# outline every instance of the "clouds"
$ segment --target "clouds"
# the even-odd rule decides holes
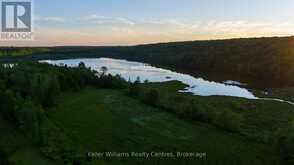
[[[76,25],[83,24],[93,25],[94,24],[98,25],[111,26],[131,26],[135,25],[135,22],[134,22],[129,19],[121,17],[111,17],[98,15],[92,14],[94,15],[90,15],[81,17],[74,17],[76,18],[69,17],[65,17],[47,16],[36,16],[35,19],[36,23],[41,25],[45,23],[62,23],[66,24],[71,23],[76,23]]]
[[[49,17],[51,16],[47,17],[35,16],[34,19],[34,21],[39,22],[56,22],[57,23],[66,22],[66,19],[62,17]]]
[[[277,35],[284,34],[292,34],[294,31],[294,22],[282,22],[278,23],[268,22],[252,22],[240,20],[241,21],[200,21],[189,19],[184,20],[184,19],[178,20],[180,19],[133,19],[122,17],[113,17],[93,14],[91,15],[73,18],[58,17],[52,16],[46,17],[36,16],[35,18],[36,24],[40,26],[45,25],[49,27],[58,27],[70,25],[73,28],[78,30],[82,27],[86,27],[89,29],[95,29],[101,27],[106,27],[115,31],[118,29],[122,29],[122,31],[132,31],[136,30],[150,32],[185,32],[214,34],[218,34],[220,33],[224,34],[239,35],[262,34],[272,34],[276,33]],[[49,26],[48,23],[52,23]]]
[[[294,35],[294,22],[282,22],[278,23],[270,22],[235,21],[199,21],[196,19],[142,19],[133,19],[122,17],[112,17],[93,14],[93,15],[84,16],[72,18],[68,17],[56,17],[52,16],[46,17],[35,17],[36,26],[35,31],[35,41],[29,43],[32,45],[111,45],[129,45],[149,43],[177,41],[196,40],[221,39],[231,38],[250,37],[283,36]],[[4,45],[11,45],[11,43],[4,43]]]
[[[101,25],[124,25],[131,26],[135,25],[135,22],[134,22],[129,19],[121,17],[110,17],[97,15],[93,14],[94,15],[91,15],[79,18],[80,21],[84,21],[88,22],[87,21],[91,23],[95,23]]]
[[[199,27],[198,30],[205,32],[203,33],[207,33],[215,35],[224,35],[230,37],[252,37],[271,36],[276,36],[293,35],[294,33],[294,23],[286,22],[278,23],[264,22],[260,22],[238,21],[230,21],[216,22],[212,21]]]

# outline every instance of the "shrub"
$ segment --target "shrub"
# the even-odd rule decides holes
[[[3,117],[8,120],[14,122],[15,120],[14,112],[15,108],[15,106],[17,103],[17,101],[16,100],[20,97],[17,97],[11,90],[7,90],[5,91],[0,91],[0,113],[2,113]]]
[[[275,143],[276,149],[277,151],[284,162],[285,164],[289,164],[290,165],[294,164],[294,128],[293,126],[289,126],[289,128],[281,129],[283,130],[278,130],[276,134],[276,145]]]
[[[10,165],[8,158],[8,156],[5,152],[1,151],[0,152],[0,165]]]
[[[141,86],[140,81],[138,78],[134,83],[130,83],[129,87],[129,91],[128,92],[130,96],[135,97],[140,95],[141,91]]]
[[[191,118],[195,120],[204,122],[208,122],[210,121],[210,117],[208,113],[209,112],[206,112],[203,108],[199,108],[201,107],[193,103],[191,106],[192,106],[192,110],[194,111],[191,111]]]
[[[158,102],[159,98],[159,94],[157,90],[152,89],[150,90],[149,91],[145,93],[143,100],[144,103],[149,105],[156,106]]]
[[[41,107],[36,105],[30,100],[26,100],[25,102],[16,109],[15,114],[14,114],[17,120],[18,124],[17,126],[19,127],[21,131],[23,131],[26,136],[33,140],[33,142],[38,143],[42,141],[41,138],[41,131],[40,133],[41,127],[41,123],[44,121],[42,121],[44,118],[45,117],[44,112]]]
[[[239,132],[242,122],[242,116],[238,114],[228,110],[225,110],[219,114],[218,113],[214,122],[215,125],[224,129],[228,131],[235,132]]]

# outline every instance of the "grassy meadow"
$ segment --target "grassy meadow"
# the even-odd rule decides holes
[[[178,81],[172,81],[163,83],[133,82],[127,82],[119,76],[114,76],[92,70],[81,63],[75,68],[64,66],[53,66],[48,64],[32,62],[20,62],[12,66],[0,65],[0,165],[27,165],[37,163],[41,165],[66,165],[135,164],[173,164],[177,165],[194,164],[214,165],[219,164],[235,165],[260,164],[274,165],[285,164],[294,164],[294,106],[289,104],[276,101],[260,100],[250,100],[242,98],[219,96],[203,97],[177,91],[186,87]],[[121,157],[117,155],[113,157],[88,155],[107,152],[118,153],[170,153],[170,156],[153,157]],[[283,98],[292,97],[291,90],[284,90],[276,88],[274,93],[279,97]],[[205,153],[203,157],[178,157],[176,152]],[[253,91],[260,95],[265,94],[258,90]]]
[[[173,115],[156,108],[148,106],[136,100],[125,96],[124,91],[104,90],[88,88],[78,93],[67,93],[62,96],[56,108],[51,110],[49,117],[57,125],[62,128],[64,132],[73,143],[74,150],[81,154],[89,152],[133,152],[147,152],[158,151],[175,152],[179,151],[184,152],[203,152],[207,153],[207,157],[203,159],[179,158],[170,158],[164,159],[154,158],[149,160],[143,159],[127,158],[121,159],[117,158],[107,159],[99,158],[92,163],[97,164],[140,164],[194,164],[198,162],[202,164],[239,164],[278,164],[278,157],[273,156],[274,152],[271,147],[245,138],[241,136],[223,131],[204,123],[182,120]]]

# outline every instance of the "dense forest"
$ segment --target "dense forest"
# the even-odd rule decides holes
[[[126,87],[127,82],[118,76],[105,75],[104,70],[99,73],[91,70],[82,63],[81,62],[78,68],[60,67],[55,67],[48,64],[42,64],[31,62],[26,62],[22,63],[16,63],[13,65],[0,65],[0,117],[1,119],[9,122],[11,126],[19,130],[33,144],[37,146],[42,150],[43,154],[48,156],[50,158],[63,160],[65,164],[68,162],[80,162],[83,160],[73,160],[74,154],[66,156],[65,154],[70,154],[65,147],[60,150],[57,146],[59,142],[66,143],[60,128],[56,127],[53,122],[47,119],[47,109],[55,105],[58,97],[62,92],[69,91],[77,91],[88,86],[117,89],[124,88]],[[7,151],[2,151],[0,147],[0,164],[4,163],[9,164]],[[4,133],[0,129],[0,134]]]
[[[58,105],[63,94],[67,92],[73,92],[78,94],[86,88],[106,89],[111,95],[103,99],[108,99],[119,92],[117,100],[127,99],[124,104],[132,103],[131,98],[142,103],[142,108],[136,109],[133,104],[126,105],[135,111],[142,110],[140,116],[150,113],[148,109],[152,107],[159,111],[166,112],[173,115],[181,120],[198,122],[212,126],[209,130],[214,130],[214,127],[227,136],[234,139],[244,138],[252,147],[256,147],[254,142],[262,143],[265,146],[271,144],[270,151],[274,149],[274,154],[285,162],[290,164],[294,161],[293,132],[292,122],[294,114],[292,105],[281,103],[266,101],[252,101],[240,98],[220,97],[198,97],[187,94],[180,94],[176,92],[184,86],[178,82],[169,82],[168,84],[141,82],[139,77],[134,83],[125,81],[119,76],[106,75],[107,67],[102,67],[100,72],[94,71],[86,67],[84,63],[80,63],[77,68],[72,68],[65,66],[60,67],[34,62],[22,62],[11,65],[4,64],[0,66],[0,124],[7,123],[11,127],[15,129],[21,134],[47,158],[65,164],[88,164],[92,162],[91,158],[86,156],[86,151],[82,152],[77,148],[73,147],[75,142],[79,146],[87,142],[76,141],[76,138],[82,136],[91,137],[90,135],[82,133],[85,129],[80,130],[79,136],[72,139],[68,134],[71,132],[64,125],[60,126],[58,123],[77,117],[70,115],[75,112],[71,109],[60,119],[51,118],[50,115],[58,112],[51,111]],[[4,164],[11,164],[11,155],[18,150],[10,146],[5,150],[0,149],[0,162]],[[87,104],[83,105],[78,105],[85,108],[76,108],[80,111],[79,116],[87,115]],[[113,136],[115,128],[113,121],[110,121],[110,135]],[[8,144],[2,144],[3,130],[0,130],[0,146]],[[141,135],[137,138],[151,138],[143,132],[144,136]],[[111,143],[118,143],[116,139],[108,138]],[[121,106],[115,106],[112,101],[109,106],[117,108],[121,108]],[[107,134],[98,134],[100,138],[107,137]],[[179,143],[178,150],[184,150],[183,146]],[[148,150],[156,150],[159,146],[154,146]],[[73,100],[77,99],[72,94],[70,99]],[[200,145],[194,141],[188,141],[191,146],[191,142]],[[136,150],[145,145],[138,147],[135,142]],[[101,128],[97,127],[94,129],[103,129],[106,125]],[[86,99],[96,99],[94,96]],[[80,94],[77,98],[78,99],[84,95]],[[152,135],[152,139],[159,135]],[[85,117],[84,120],[89,120],[89,117]],[[128,144],[125,149],[130,149]],[[128,130],[120,130],[125,133]],[[221,152],[215,151],[218,155]],[[222,150],[225,148],[220,148],[217,150]],[[118,138],[123,135],[121,133]],[[232,138],[230,134],[234,134]]]
[[[294,117],[293,106],[286,103],[262,100],[250,100],[239,98],[216,96],[206,97],[196,96],[186,93],[177,93],[186,86],[176,81],[164,83],[156,83],[140,82],[139,76],[136,82],[128,82],[120,77],[107,74],[107,66],[101,68],[99,72],[87,68],[84,63],[80,63],[78,67],[56,66],[36,62],[36,60],[51,59],[86,58],[109,57],[149,63],[153,65],[195,75],[216,76],[221,80],[233,79],[243,81],[255,86],[270,87],[283,87],[283,90],[276,89],[272,93],[276,99],[282,96],[294,99],[289,87],[294,87],[294,37],[284,37],[280,38],[260,38],[183,42],[117,47],[40,47],[36,48],[12,47],[0,48],[0,69],[0,164],[7,165],[15,164],[30,159],[22,157],[31,156],[31,161],[47,164],[118,164],[107,160],[94,160],[86,154],[90,149],[107,151],[114,150],[122,151],[187,150],[194,151],[200,149],[207,151],[211,158],[205,164],[214,164],[220,160],[230,162],[235,161],[239,164],[294,164],[294,129],[293,125]],[[164,164],[194,164],[195,161],[183,160],[175,161],[171,159]],[[147,161],[136,160],[132,160],[124,164],[143,164]],[[264,93],[256,88],[256,93]],[[154,164],[161,160],[154,159]]]
[[[282,87],[294,85],[294,45],[294,37],[275,37],[271,38],[256,38],[240,39],[222,40],[200,41],[186,42],[166,43],[143,45],[124,47],[67,47],[39,48],[35,48],[35,51],[25,50],[29,48],[2,48],[0,51],[2,55],[2,59],[11,60],[19,57],[20,50],[25,49],[23,55],[30,55],[21,59],[53,59],[70,58],[87,57],[91,58],[98,57],[108,57],[126,59],[135,61],[144,62],[154,65],[184,72],[194,75],[203,74],[214,77],[220,77],[220,79],[233,79],[247,82],[256,86],[269,87]],[[13,54],[18,54],[17,56]]]

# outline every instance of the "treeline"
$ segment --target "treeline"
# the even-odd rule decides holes
[[[86,67],[84,63],[80,63],[78,67],[74,68],[64,66],[60,67],[43,63],[27,62],[22,62],[11,65],[0,65],[0,115],[20,131],[34,144],[38,146],[44,155],[51,159],[61,160],[65,163],[80,164],[89,161],[85,155],[81,155],[72,149],[73,143],[67,135],[63,133],[62,128],[57,125],[46,116],[51,112],[47,109],[52,109],[56,104],[60,95],[64,92],[69,91],[78,91],[89,86],[99,88],[108,88],[121,90],[129,96],[140,100],[144,103],[158,108],[174,114],[181,118],[186,119],[203,122],[217,126],[224,130],[232,132],[240,132],[241,117],[237,114],[230,111],[226,111],[222,113],[214,113],[214,109],[210,109],[195,101],[182,97],[180,97],[175,94],[164,94],[164,91],[150,87],[148,82],[141,83],[139,78],[133,83],[126,81],[119,76],[113,76],[106,74],[108,67],[102,67],[100,72],[94,71]],[[5,157],[10,154],[1,150],[0,155],[1,161],[5,162],[9,161]]]
[[[24,134],[31,142],[37,146],[39,146],[42,152],[51,159],[63,160],[65,164],[70,163],[75,164],[86,160],[84,159],[85,155],[77,155],[76,151],[72,150],[70,146],[73,145],[67,135],[63,134],[63,130],[47,118],[48,109],[55,105],[61,93],[67,91],[76,91],[89,86],[100,88],[110,88],[117,89],[126,88],[127,82],[123,80],[120,76],[105,75],[106,67],[100,72],[91,71],[91,69],[86,67],[84,63],[80,63],[77,68],[71,68],[66,66],[60,67],[45,64],[30,62],[24,62],[22,63],[16,63],[12,65],[0,65],[0,113],[1,117],[10,122],[13,126]],[[0,162],[7,162],[5,155],[10,154],[0,151]],[[60,148],[59,146],[68,146],[64,148]]]
[[[176,91],[172,93],[164,90],[157,86],[153,87],[148,83],[141,83],[139,78],[133,83],[131,83],[128,89],[128,95],[132,97],[140,100],[144,103],[148,105],[153,106],[166,111],[170,113],[174,114],[180,118],[202,122],[214,125],[224,130],[231,132],[240,133],[241,131],[241,125],[243,124],[243,120],[242,115],[234,112],[229,109],[217,109],[210,105],[207,105],[197,101],[193,97],[180,95]],[[178,83],[176,82],[170,82],[173,83]]]
[[[0,57],[14,57],[30,55],[42,53],[46,53],[50,51],[50,49],[49,48],[37,47],[39,48],[27,47],[0,47]]]
[[[256,141],[267,144],[272,146],[276,154],[280,157],[284,164],[294,164],[294,124],[291,116],[293,115],[293,107],[290,105],[285,105],[290,108],[280,107],[268,108],[268,103],[254,102],[256,101],[237,98],[216,97],[202,97],[192,96],[188,94],[178,93],[178,89],[183,89],[183,86],[177,82],[170,82],[166,85],[170,87],[164,87],[160,84],[156,83],[140,83],[140,79],[138,79],[129,86],[127,94],[132,97],[141,101],[141,102],[172,114],[182,119],[204,123],[214,126],[224,131],[240,135],[250,140]],[[276,115],[277,108],[282,108],[285,112],[282,112],[281,116]]]
[[[61,160],[66,164],[81,164],[91,161],[85,156],[72,149],[74,143],[55,122],[50,120],[47,116],[50,111],[47,109],[52,109],[58,101],[59,95],[67,91],[78,91],[89,86],[99,88],[107,88],[120,90],[130,96],[141,101],[146,104],[173,114],[186,120],[196,121],[209,124],[231,133],[236,133],[254,140],[277,146],[277,151],[285,161],[290,164],[294,162],[294,129],[293,122],[288,117],[293,114],[293,109],[288,107],[289,105],[283,105],[285,112],[281,112],[283,116],[279,117],[270,115],[277,115],[275,107],[271,110],[267,104],[259,103],[242,99],[237,99],[233,101],[228,98],[198,97],[178,93],[179,88],[171,82],[171,86],[175,86],[174,88],[160,84],[146,82],[142,83],[139,78],[133,83],[125,81],[119,76],[113,76],[106,74],[108,68],[102,67],[100,72],[94,71],[86,67],[84,63],[80,63],[78,67],[74,68],[66,66],[59,67],[43,63],[28,62],[24,62],[11,65],[0,65],[0,115],[7,120],[17,129],[24,133],[28,139],[41,149],[42,153],[51,159],[57,160]],[[0,161],[7,162],[6,157],[10,154],[0,150]]]
[[[46,52],[35,53],[30,56],[25,57],[24,59],[58,59],[62,58],[95,57],[105,57],[120,58],[142,62],[146,62],[158,66],[194,74],[218,75],[218,79],[234,79],[248,82],[254,85],[264,87],[282,87],[294,85],[294,37],[275,37],[271,38],[260,38],[242,39],[220,40],[205,41],[183,42],[155,44],[124,47],[58,47],[50,48],[50,51]]]
[[[223,79],[229,78],[247,82],[256,86],[269,87],[273,87],[294,86],[294,37],[286,37],[284,38],[264,38],[242,39],[207,41],[183,42],[158,44],[121,48],[118,54],[123,58],[136,61],[146,62],[154,65],[185,72],[192,74],[198,74],[205,73],[208,75],[219,75],[220,79],[225,78]]]

